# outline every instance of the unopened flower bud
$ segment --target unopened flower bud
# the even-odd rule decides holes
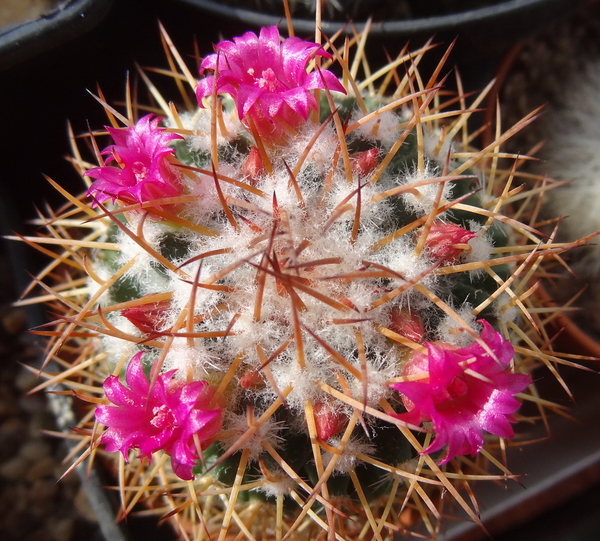
[[[261,155],[257,147],[253,146],[242,166],[241,172],[243,176],[247,178],[251,185],[255,186],[260,177],[265,174],[265,170]]]
[[[396,333],[414,342],[421,343],[424,337],[424,330],[422,321],[417,312],[409,310],[408,308],[399,308],[397,305],[391,308],[389,328]]]
[[[129,320],[137,329],[146,334],[157,332],[163,321],[167,313],[171,308],[171,301],[161,301],[151,303],[138,305],[121,311],[121,315]]]
[[[380,162],[379,157],[379,149],[373,148],[356,154],[351,157],[352,160],[351,165],[354,174],[360,177],[366,176],[373,172]]]
[[[324,441],[337,434],[345,428],[348,422],[348,418],[343,411],[336,409],[328,402],[314,402],[313,410],[317,433],[318,437]]]
[[[241,376],[239,381],[239,385],[243,388],[247,389],[251,389],[258,388],[264,386],[263,380],[260,374],[257,370],[246,370]]]
[[[465,244],[472,238],[476,236],[476,233],[465,229],[455,224],[445,223],[440,222],[433,224],[427,237],[426,244],[429,254],[432,259],[450,264],[455,262],[465,248]]]

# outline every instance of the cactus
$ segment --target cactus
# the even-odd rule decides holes
[[[513,423],[535,417],[517,412],[523,400],[542,411],[558,408],[538,397],[530,373],[538,366],[563,362],[553,352],[535,301],[535,279],[547,261],[582,242],[555,244],[536,230],[535,211],[549,181],[539,178],[529,190],[517,185],[519,157],[501,152],[503,142],[534,119],[535,111],[480,150],[467,126],[492,85],[475,98],[447,90],[443,73],[447,52],[428,77],[418,71],[422,56],[437,54],[430,43],[411,53],[404,51],[383,69],[371,74],[358,36],[345,46],[282,38],[274,26],[221,43],[201,62],[199,83],[163,31],[170,76],[180,95],[162,95],[141,70],[156,105],[142,105],[129,87],[123,112],[103,101],[111,126],[73,140],[73,161],[88,186],[85,195],[73,196],[52,181],[68,200],[68,206],[38,221],[49,234],[25,239],[54,258],[35,278],[45,292],[24,302],[52,301],[54,314],[46,356],[60,366],[39,389],[58,382],[89,407],[76,431],[82,459],[108,453],[116,461],[124,515],[140,504],[171,521],[183,539],[391,539],[396,532],[413,532],[415,516],[430,537],[436,538],[441,520],[440,494],[445,491],[479,524],[476,508],[460,489],[476,479],[512,479],[498,454],[514,437]],[[95,150],[96,165],[84,157],[81,140]]]

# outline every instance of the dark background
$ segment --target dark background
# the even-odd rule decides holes
[[[70,152],[66,122],[71,121],[75,133],[86,133],[88,125],[98,130],[107,122],[103,109],[85,89],[95,92],[98,84],[109,102],[124,101],[126,72],[135,73],[135,63],[145,66],[166,66],[159,35],[158,20],[163,23],[175,43],[182,52],[193,53],[195,37],[205,48],[218,39],[217,26],[211,18],[182,3],[165,0],[116,0],[106,17],[91,31],[80,37],[28,59],[13,67],[0,72],[0,106],[2,113],[0,124],[0,196],[13,227],[34,214],[34,204],[41,206],[48,200],[54,207],[63,201],[41,175],[46,174],[74,193],[83,189],[83,184],[65,158]]]

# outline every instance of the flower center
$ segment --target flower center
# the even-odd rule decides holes
[[[176,423],[175,419],[169,407],[163,404],[164,405],[157,406],[152,409],[153,418],[149,423],[160,429],[163,429],[169,427],[174,427]]]
[[[131,166],[134,173],[136,177],[140,180],[145,179],[148,173],[148,169],[146,165],[141,161],[135,161]]]
[[[257,83],[259,88],[266,90],[270,92],[275,92],[281,89],[283,87],[277,78],[275,72],[270,68],[268,68],[262,72],[262,77],[257,79]]]
[[[463,377],[456,376],[445,388],[433,396],[434,404],[439,405],[447,404],[451,401],[456,400],[464,396],[468,393],[468,386]]]

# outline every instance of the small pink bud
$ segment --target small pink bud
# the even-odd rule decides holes
[[[366,176],[373,172],[380,163],[379,156],[379,151],[377,148],[373,148],[356,154],[351,157],[351,164],[353,173],[360,177]]]
[[[317,436],[324,442],[344,429],[348,422],[348,418],[342,411],[335,409],[329,402],[314,402],[313,410],[317,433]]]
[[[239,382],[240,386],[245,389],[255,389],[264,386],[264,383],[258,371],[254,370],[246,370],[241,376]]]
[[[441,261],[451,264],[457,260],[464,248],[462,245],[466,244],[470,239],[476,236],[476,233],[465,229],[455,224],[445,223],[434,223],[431,228],[427,237],[426,244],[429,254],[434,260]]]
[[[157,332],[160,325],[163,321],[165,316],[171,307],[170,301],[162,301],[151,303],[138,305],[121,311],[121,315],[128,319],[132,324],[142,332],[146,334]]]
[[[422,343],[424,336],[424,331],[421,319],[417,313],[406,308],[400,308],[396,306],[392,307],[390,315],[391,319],[389,326],[390,329],[398,334],[418,343]]]
[[[242,175],[248,179],[251,185],[255,186],[259,178],[265,174],[265,170],[261,155],[257,147],[253,146],[242,166]]]

